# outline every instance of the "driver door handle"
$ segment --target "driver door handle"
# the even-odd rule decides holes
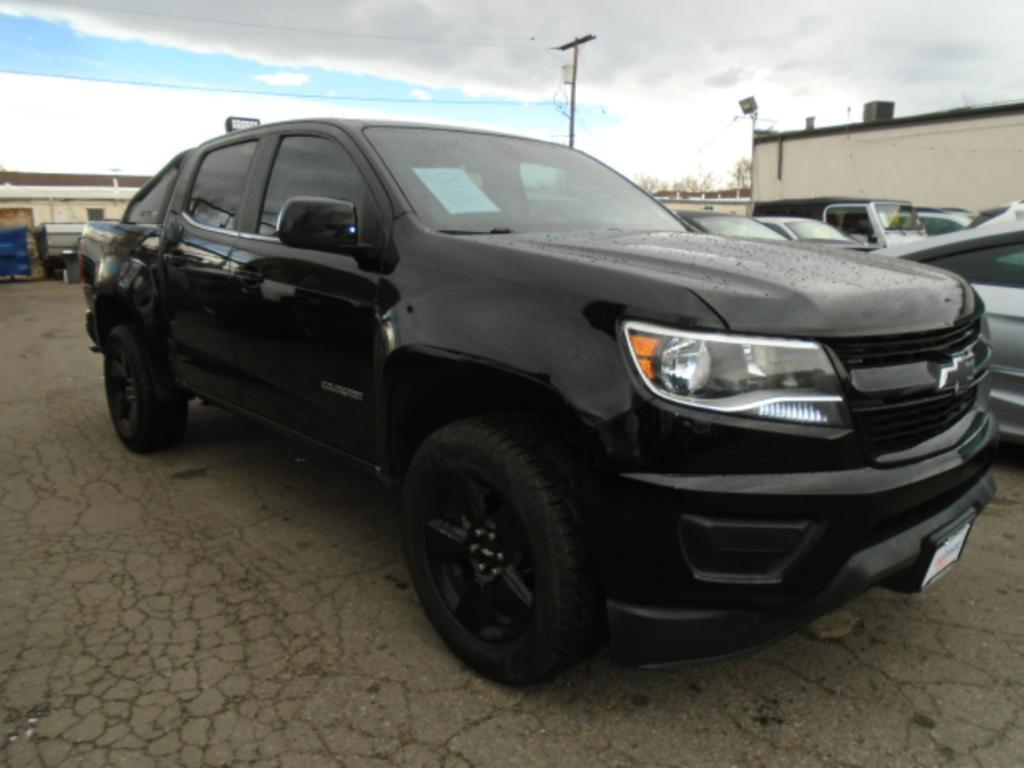
[[[257,269],[250,267],[242,267],[235,270],[234,278],[246,286],[255,286],[264,282],[264,276]]]

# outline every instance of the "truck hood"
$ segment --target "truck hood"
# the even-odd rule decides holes
[[[792,247],[784,244],[674,232],[646,233],[587,232],[582,233],[482,236],[492,245],[500,244],[511,249],[635,274],[643,273],[693,292],[714,310],[730,329],[741,332],[828,337],[906,333],[949,326],[975,311],[975,295],[968,284],[953,274],[917,263],[832,248]]]

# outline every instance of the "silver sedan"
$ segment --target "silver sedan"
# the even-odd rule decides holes
[[[969,281],[985,303],[990,327],[993,353],[992,364],[992,409],[1000,423],[1000,434],[1005,441],[1024,444],[1024,221],[1001,224],[993,224],[882,250],[876,253],[928,263],[957,273]]]

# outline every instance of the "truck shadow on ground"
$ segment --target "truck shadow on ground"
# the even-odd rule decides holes
[[[629,700],[634,708],[654,703],[657,692],[673,691],[671,699],[677,700],[683,690],[696,697],[715,680],[773,698],[814,689],[829,695],[852,685],[847,673],[864,686],[867,679],[885,680],[890,668],[919,668],[922,655],[948,657],[951,650],[933,642],[938,616],[969,584],[968,574],[959,574],[924,595],[905,595],[873,589],[842,610],[837,622],[822,630],[802,629],[753,654],[725,661],[647,670],[622,667],[611,663],[606,645],[587,661],[560,677],[555,689],[561,697],[585,696],[597,687],[612,686],[646,691]],[[244,479],[259,498],[272,501],[269,513],[301,533],[304,562],[316,562],[328,570],[334,561],[339,571],[361,571],[379,567],[383,578],[404,592],[401,622],[416,625],[418,637],[435,653],[448,654],[423,617],[410,585],[398,544],[398,511],[396,498],[371,476],[346,467],[341,462],[299,442],[246,423],[218,409],[193,406],[193,418],[185,443],[173,452],[178,460],[188,456],[194,471],[229,456],[231,467],[244,466]],[[1024,452],[1005,449],[1001,461],[1014,462],[1024,460]],[[362,547],[339,554],[337,546],[362,541]],[[215,480],[213,469],[193,475]],[[278,538],[274,545],[287,547],[289,537]],[[877,666],[877,675],[865,672]]]
[[[189,430],[180,446],[144,457],[125,451],[110,428],[97,384],[86,401],[62,412],[62,398],[49,405],[85,462],[69,493],[90,497],[88,518],[106,525],[92,530],[63,516],[26,538],[46,554],[25,560],[55,576],[34,594],[50,606],[51,625],[38,624],[38,606],[19,604],[21,626],[47,641],[27,643],[8,709],[24,735],[43,707],[42,723],[78,723],[93,699],[137,683],[142,709],[160,700],[167,732],[192,735],[194,717],[212,716],[210,764],[242,764],[229,757],[271,748],[272,732],[299,728],[293,748],[310,749],[312,728],[344,755],[361,750],[389,756],[406,747],[431,753],[420,765],[563,765],[596,766],[936,764],[986,751],[993,765],[1010,765],[1023,689],[1019,647],[1024,638],[1016,549],[1015,475],[1005,470],[1004,508],[994,508],[972,536],[966,561],[921,597],[874,590],[851,603],[825,632],[803,630],[747,657],[696,666],[643,670],[615,666],[604,649],[544,685],[512,690],[480,678],[453,657],[426,620],[409,582],[398,542],[398,517],[393,497],[371,476],[348,469],[336,460],[214,408],[193,405]],[[69,682],[84,649],[92,660],[87,685]],[[42,659],[57,672],[41,678],[34,659]],[[56,649],[48,641],[55,627],[68,635]]]

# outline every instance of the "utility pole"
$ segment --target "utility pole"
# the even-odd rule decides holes
[[[753,216],[754,200],[754,193],[756,166],[755,160],[756,150],[757,121],[758,113],[758,105],[755,97],[751,96],[739,101],[739,105],[744,116],[750,117],[752,121],[751,148],[751,170],[749,215]]]
[[[554,50],[565,51],[572,47],[573,52],[573,61],[572,65],[570,119],[569,144],[570,148],[574,146],[574,135],[577,73],[579,46],[596,39],[593,34],[589,34],[582,37],[578,37],[571,41],[561,46],[557,46]]]

